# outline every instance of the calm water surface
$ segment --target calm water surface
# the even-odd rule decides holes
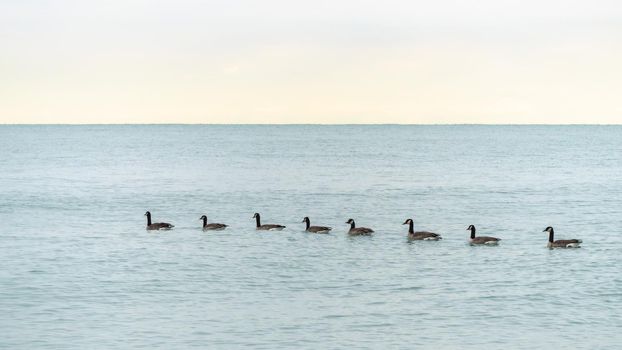
[[[380,348],[403,349],[619,349],[622,345],[622,127],[605,126],[0,126],[0,349],[211,348],[303,349]],[[574,250],[547,250],[544,227],[553,225],[559,238],[583,238],[583,248]],[[407,243],[403,221],[412,216],[417,228],[441,232],[443,241]],[[467,225],[476,224],[479,233],[503,238],[499,247],[472,247],[467,244]],[[144,210],[151,210],[155,221],[166,221],[177,225],[171,232],[146,232]],[[374,237],[346,237],[349,217],[378,232]],[[288,225],[283,232],[256,232],[251,216],[260,211],[264,222]],[[198,218],[205,213],[211,221],[230,224],[229,230],[203,234]],[[306,234],[301,219],[309,215],[313,224],[333,226],[331,235]]]

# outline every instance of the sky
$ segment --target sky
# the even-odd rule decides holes
[[[460,123],[528,124],[533,123],[562,124],[587,123],[622,124],[622,1],[616,0],[434,0],[310,0],[174,0],[0,0],[0,123],[320,123],[324,124],[365,123],[443,124]]]

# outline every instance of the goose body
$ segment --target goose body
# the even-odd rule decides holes
[[[439,235],[439,234],[431,232],[425,231],[419,231],[415,232],[414,229],[414,224],[412,219],[408,219],[402,224],[404,225],[408,224],[409,226],[408,237],[409,240],[430,240],[437,241],[441,239],[443,238]]]
[[[347,234],[354,236],[359,235],[364,235],[368,236],[375,232],[372,229],[364,227],[356,227],[353,219],[349,219],[346,223],[351,225],[350,229]]]
[[[476,230],[475,225],[471,225],[466,229],[471,231],[470,239],[470,243],[476,245],[497,245],[501,239],[495,237],[485,236],[475,236]]]
[[[554,230],[550,225],[542,232],[549,232],[549,238],[547,246],[549,248],[580,248],[580,244],[582,243],[582,240],[578,239],[556,240],[554,240]]]
[[[146,229],[149,230],[169,230],[171,229],[175,226],[169,223],[152,223],[151,217],[151,213],[148,211],[144,214],[147,218],[147,224]]]
[[[306,217],[301,221],[306,224],[306,231],[309,232],[321,234],[328,234],[332,229],[331,227],[323,226],[310,226],[310,218]]]
[[[264,230],[279,231],[283,230],[286,226],[275,224],[267,224],[261,225],[260,219],[260,215],[259,213],[255,213],[253,217],[254,218],[256,219],[256,230]]]
[[[201,220],[203,221],[203,225],[202,227],[203,231],[216,230],[224,230],[229,225],[218,223],[212,223],[208,224],[207,222],[207,218],[204,214],[199,220]]]

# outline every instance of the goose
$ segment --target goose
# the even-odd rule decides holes
[[[425,231],[419,231],[415,232],[414,229],[414,224],[412,219],[408,219],[402,224],[404,225],[408,224],[409,226],[408,237],[409,240],[432,240],[436,241],[442,239],[442,238],[439,234],[431,232]]]
[[[279,231],[283,230],[286,226],[275,224],[267,224],[261,225],[260,220],[260,215],[259,213],[255,213],[253,217],[254,218],[256,219],[256,229],[259,230],[272,230]]]
[[[355,224],[354,220],[350,218],[346,223],[351,225],[350,229],[347,234],[354,236],[355,235],[370,235],[374,232],[372,229],[364,227],[356,227]]]
[[[497,245],[501,239],[495,237],[485,236],[481,236],[475,237],[476,229],[474,225],[471,225],[466,229],[471,231],[470,238],[470,243],[472,244]]]
[[[151,213],[148,211],[144,214],[147,218],[147,224],[146,229],[149,230],[169,230],[171,229],[175,226],[169,223],[152,223],[151,218]]]
[[[208,224],[207,221],[207,217],[204,215],[198,219],[203,221],[203,225],[202,227],[203,231],[214,230],[224,230],[229,225],[218,223],[212,223]]]
[[[306,223],[306,231],[309,232],[323,234],[328,234],[332,229],[331,227],[321,226],[310,226],[310,220],[308,217],[304,217],[302,221],[304,223]]]
[[[549,232],[549,238],[547,246],[549,248],[580,248],[580,244],[583,241],[579,239],[557,240],[554,241],[554,228],[550,226],[543,230],[543,232]]]

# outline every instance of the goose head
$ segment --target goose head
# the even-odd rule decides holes
[[[542,231],[544,232],[549,232],[549,233],[553,231],[553,228],[550,226],[549,226]]]
[[[302,221],[304,223],[309,222],[310,221],[309,217],[304,217]]]
[[[475,229],[474,225],[469,225],[469,227],[465,230],[470,230]]]
[[[144,215],[145,216],[149,216],[152,214],[148,211],[146,211]]]
[[[410,224],[414,221],[412,219],[408,219],[401,225],[405,225]]]
[[[204,215],[203,215],[198,219],[201,220],[207,220],[207,217]]]
[[[251,218],[256,218],[260,216],[260,214],[258,213],[254,213],[253,217]]]
[[[351,219],[347,219],[349,220],[344,223],[349,224],[355,223],[354,222],[354,220],[350,218]]]

